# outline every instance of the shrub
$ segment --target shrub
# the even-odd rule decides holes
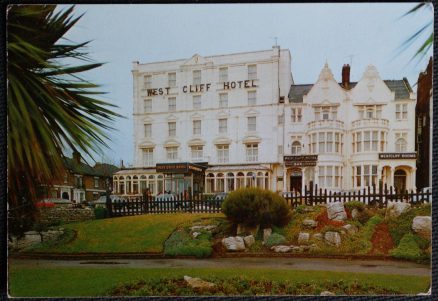
[[[365,206],[362,202],[356,201],[352,201],[344,203],[344,207],[350,211],[354,210],[352,209],[356,209],[360,212],[365,210]]]
[[[107,210],[106,208],[100,207],[96,207],[94,210],[95,218],[98,219],[103,219],[107,217],[108,217]]]
[[[268,248],[269,247],[276,245],[282,244],[282,243],[286,242],[286,240],[284,236],[280,234],[276,233],[273,233],[266,239],[265,244]]]
[[[390,251],[390,255],[396,258],[400,258],[404,259],[415,260],[423,259],[424,256],[421,251],[417,243],[413,234],[409,233],[405,234],[401,240],[399,245],[394,249]]]
[[[222,210],[229,220],[237,224],[241,223],[247,226],[254,226],[259,225],[263,228],[270,227],[273,225],[281,227],[287,225],[291,219],[292,213],[284,198],[269,190],[264,190],[257,188],[242,188],[230,193],[222,204]]]
[[[164,255],[176,256],[180,255],[187,256],[195,256],[199,258],[206,257],[210,255],[212,251],[212,247],[210,242],[211,234],[207,232],[203,232],[195,239],[192,238],[189,233],[182,230],[180,230],[172,233],[170,237],[166,241],[164,244]]]

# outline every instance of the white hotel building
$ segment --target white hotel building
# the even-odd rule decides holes
[[[189,59],[140,64],[135,61],[133,67],[134,97],[133,111],[134,129],[134,167],[123,169],[114,175],[114,193],[124,195],[141,194],[148,188],[154,195],[168,190],[175,192],[225,192],[248,186],[256,186],[277,191],[303,190],[304,186],[316,184],[320,187],[336,191],[362,188],[373,184],[386,183],[404,189],[415,188],[415,145],[414,141],[415,99],[407,80],[382,81],[375,67],[369,66],[358,83],[349,83],[349,66],[344,66],[342,84],[337,82],[326,63],[316,83],[309,85],[295,85],[291,74],[291,56],[289,50],[275,46],[270,50],[204,57],[196,55]]]

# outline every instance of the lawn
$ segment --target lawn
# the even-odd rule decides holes
[[[51,244],[41,244],[35,247],[30,251],[60,253],[85,253],[83,252],[97,253],[101,252],[110,253],[147,252],[158,253],[163,251],[163,243],[178,226],[189,224],[194,221],[202,218],[211,217],[223,217],[223,214],[184,214],[141,215],[106,219],[95,220],[84,222],[67,224],[62,227],[70,230],[74,230],[77,234],[75,239],[69,242],[55,245]]]
[[[41,268],[17,267],[11,266],[9,272],[9,292],[12,297],[63,297],[106,296],[115,288],[128,283],[133,283],[140,280],[151,281],[162,285],[167,279],[181,279],[185,275],[214,281],[236,279],[234,278],[270,281],[287,281],[295,286],[300,294],[317,294],[327,286],[338,293],[342,293],[343,289],[350,290],[359,284],[363,288],[369,287],[377,291],[383,290],[400,294],[414,294],[427,291],[430,284],[430,277],[355,273],[319,271],[276,270],[264,269],[224,269],[220,268],[214,269],[151,269],[103,268],[99,269],[89,268]],[[373,294],[373,290],[367,291],[363,294]]]

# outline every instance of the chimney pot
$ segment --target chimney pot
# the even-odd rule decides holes
[[[342,70],[342,86],[347,89],[349,89],[350,79],[350,65],[348,64],[344,64]]]

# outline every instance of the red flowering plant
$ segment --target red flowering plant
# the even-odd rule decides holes
[[[52,208],[56,205],[52,202],[38,202],[37,204],[36,202],[36,207],[39,208]]]

